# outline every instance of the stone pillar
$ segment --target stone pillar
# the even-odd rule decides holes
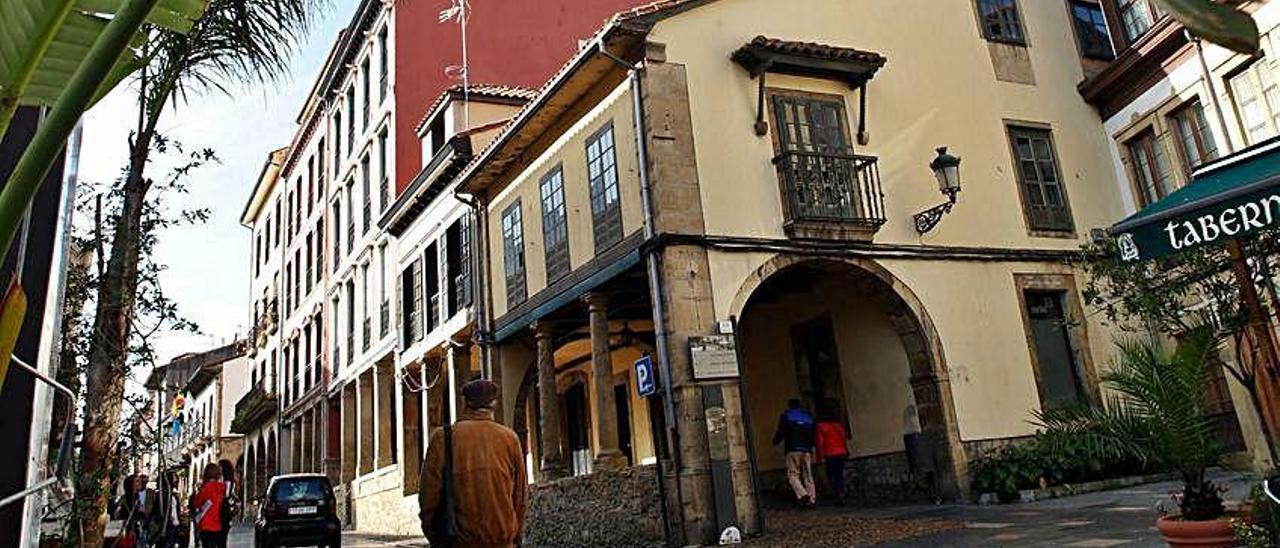
[[[541,438],[539,444],[543,480],[553,480],[565,477],[569,474],[569,468],[564,458],[561,436],[560,411],[558,403],[558,395],[555,372],[553,335],[551,326],[544,322],[539,322],[534,325],[536,339],[539,397],[541,416]]]
[[[592,377],[595,395],[593,401],[595,405],[594,421],[597,453],[594,464],[594,471],[613,471],[625,468],[626,464],[625,456],[619,451],[618,442],[616,407],[613,384],[612,360],[610,346],[609,324],[607,315],[608,295],[602,292],[592,292],[584,297],[589,313],[589,325],[591,341]]]

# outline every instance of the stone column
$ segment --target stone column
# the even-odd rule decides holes
[[[594,421],[597,453],[594,464],[594,471],[613,471],[625,468],[626,460],[618,447],[616,407],[613,384],[612,362],[610,346],[609,324],[607,315],[608,295],[602,292],[591,292],[583,298],[588,307],[591,343],[592,377],[595,395],[593,401],[595,405]]]
[[[555,368],[553,335],[551,325],[544,322],[537,322],[534,327],[536,340],[539,399],[541,415],[541,438],[539,444],[543,480],[553,480],[565,477],[570,473],[562,448],[560,414]]]

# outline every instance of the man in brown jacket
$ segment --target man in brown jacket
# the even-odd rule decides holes
[[[512,547],[518,544],[522,533],[526,507],[527,485],[524,460],[520,442],[512,430],[494,421],[493,409],[498,393],[498,386],[490,381],[482,379],[469,382],[462,389],[465,408],[452,428],[453,480],[458,535],[452,547]],[[441,497],[445,456],[444,430],[438,429],[432,433],[422,471],[419,496],[421,524],[424,532],[433,545],[449,544],[433,537],[432,516],[443,508]]]

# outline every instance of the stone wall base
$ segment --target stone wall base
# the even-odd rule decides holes
[[[656,482],[656,468],[650,465],[631,468],[618,472],[601,472],[539,484],[531,487],[524,539],[525,547],[546,546],[564,547],[579,546],[645,547],[662,545],[661,503]]]

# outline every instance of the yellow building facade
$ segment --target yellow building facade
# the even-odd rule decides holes
[[[783,451],[771,439],[778,415],[793,398],[848,425],[853,476],[866,488],[910,486],[929,496],[956,497],[967,491],[967,462],[990,447],[1034,433],[1034,411],[1098,396],[1097,374],[1110,358],[1111,330],[1083,308],[1080,274],[1065,264],[1071,253],[1125,213],[1102,121],[1075,88],[1097,64],[1082,53],[1069,1],[1001,2],[1002,11],[973,0],[869,0],[858,2],[747,0],[669,0],[620,14],[609,22],[460,176],[460,191],[480,204],[485,342],[494,348],[485,369],[503,384],[505,418],[526,440],[534,477],[542,480],[660,462],[681,505],[679,528],[686,540],[707,540],[727,524],[757,528],[760,492],[782,488]],[[942,148],[961,159],[959,192],[942,193],[931,167]],[[651,355],[660,381],[658,395],[642,399],[634,361]],[[716,369],[706,336],[732,341],[737,375]]]

